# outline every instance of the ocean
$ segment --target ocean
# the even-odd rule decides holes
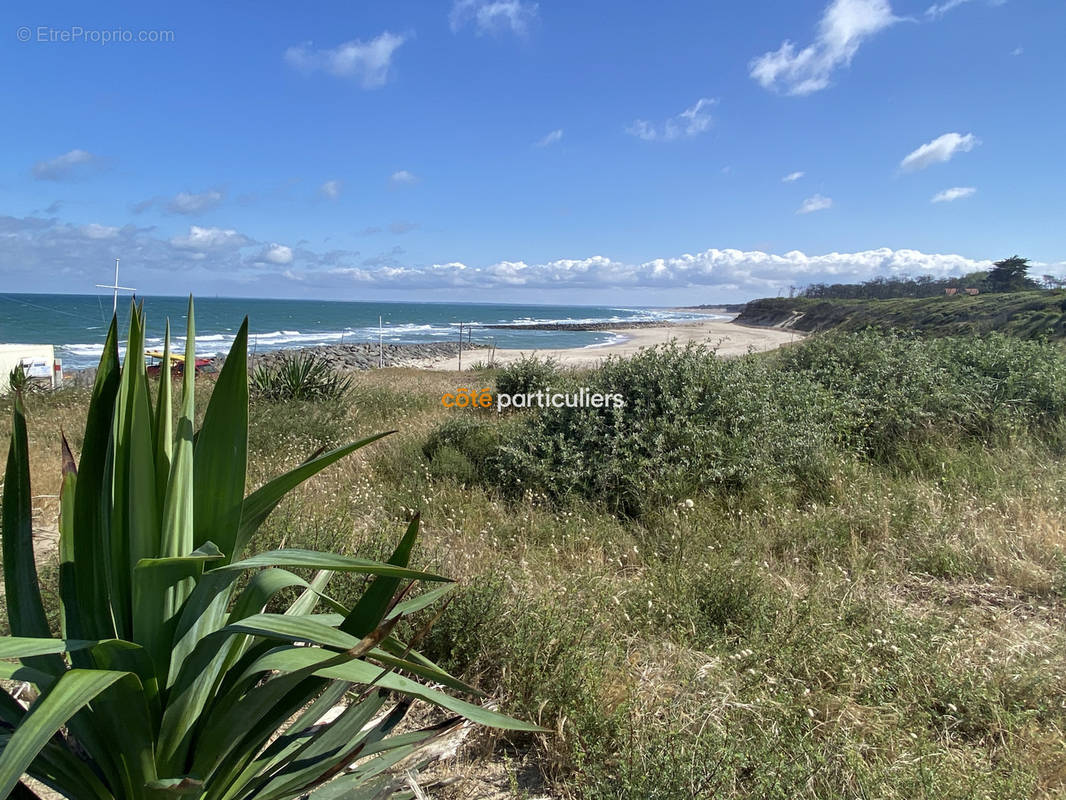
[[[598,347],[623,339],[612,331],[556,331],[483,328],[488,324],[524,324],[570,322],[678,321],[711,318],[717,315],[637,307],[533,305],[458,303],[357,302],[203,297],[195,300],[197,356],[208,356],[227,352],[244,315],[249,317],[249,350],[258,351],[350,342],[377,342],[379,333],[378,320],[382,317],[381,338],[388,343],[426,343],[457,339],[459,322],[472,324],[474,341],[515,349]],[[90,367],[98,363],[111,314],[111,295],[0,294],[0,343],[53,344],[66,370]],[[187,302],[186,298],[144,296],[149,347],[162,346],[165,322],[170,318],[173,349],[183,352]],[[120,333],[126,330],[129,299],[119,298]]]

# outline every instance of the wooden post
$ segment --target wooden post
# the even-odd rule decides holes
[[[462,356],[463,334],[463,324],[464,323],[460,322],[459,329],[459,338],[458,342],[459,346],[458,355],[458,370],[461,371],[462,369]]]
[[[382,316],[379,315],[379,368],[383,368],[383,321]]]

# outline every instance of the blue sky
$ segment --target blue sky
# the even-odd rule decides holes
[[[369,299],[646,303],[717,302],[769,295],[817,280],[861,280],[881,273],[956,274],[1018,252],[1039,263],[1037,272],[1065,272],[1063,154],[1066,5],[1059,0],[852,0],[730,3],[485,0],[284,4],[13,3],[0,10],[0,64],[7,112],[0,128],[0,269],[5,290],[82,292],[109,278],[114,257],[123,258],[123,281],[144,292]]]

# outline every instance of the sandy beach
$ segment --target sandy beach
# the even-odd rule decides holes
[[[564,366],[577,367],[594,367],[609,356],[631,356],[641,349],[675,340],[679,343],[698,342],[717,348],[718,354],[724,356],[742,355],[750,351],[765,351],[801,339],[803,334],[774,328],[755,328],[721,320],[709,320],[697,322],[638,328],[621,328],[613,332],[628,338],[621,342],[595,347],[511,350],[499,349],[495,351],[496,363],[508,363],[528,354],[554,358]],[[424,359],[411,364],[423,368],[454,371],[459,369],[458,357]],[[475,350],[463,355],[463,368],[478,362],[484,363],[490,355],[487,350]]]

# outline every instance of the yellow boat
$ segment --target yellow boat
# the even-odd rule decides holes
[[[145,356],[162,360],[164,355],[163,350],[159,349],[145,350]],[[182,354],[170,353],[168,358],[172,361],[180,363],[184,363],[186,357]]]

